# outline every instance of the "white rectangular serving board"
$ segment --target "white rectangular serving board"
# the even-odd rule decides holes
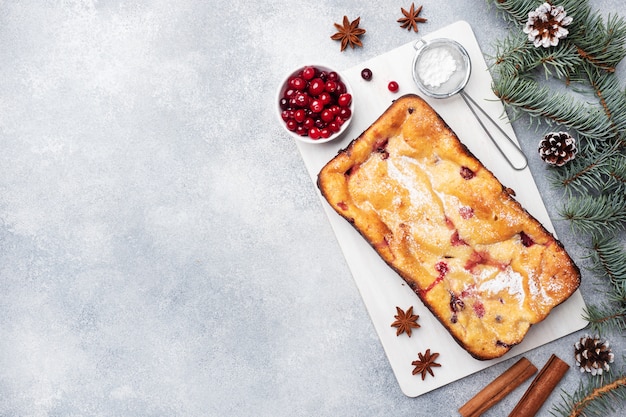
[[[320,195],[331,224],[401,389],[406,396],[415,397],[581,329],[587,324],[582,318],[584,302],[579,291],[551,312],[546,320],[533,326],[522,343],[498,360],[482,361],[474,359],[458,345],[446,330],[405,283],[378,255],[353,227],[333,210]],[[352,86],[355,106],[352,123],[342,137],[325,144],[308,144],[298,142],[298,147],[312,180],[316,182],[318,173],[325,164],[370,126],[396,98],[408,93],[420,94],[412,78],[412,63],[416,40],[345,71],[341,74]],[[447,99],[425,99],[441,116],[476,157],[506,186],[515,190],[517,200],[553,234],[554,229],[529,169],[518,171],[512,169],[490,141],[460,96]],[[481,51],[471,28],[467,22],[459,21],[428,35],[423,39],[451,38],[462,44],[467,49],[472,62],[472,74],[465,91],[491,115],[511,137],[517,140],[501,103],[491,90],[492,79]],[[397,306],[405,310],[412,305],[422,327],[414,331],[411,339],[405,334],[396,337],[396,329],[391,327]],[[434,369],[435,377],[428,375],[424,381],[420,375],[412,375],[413,367],[411,362],[427,349],[441,354],[437,361],[443,366]],[[360,71],[366,67],[372,69],[373,77],[370,81],[362,80]],[[390,80],[397,81],[401,87],[397,93],[390,92],[386,87]]]

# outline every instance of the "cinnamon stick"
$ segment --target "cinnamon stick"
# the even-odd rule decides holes
[[[480,391],[457,411],[464,417],[477,417],[481,415],[538,371],[537,369],[527,358],[523,357]]]
[[[509,417],[531,417],[535,416],[544,403],[568,370],[569,365],[553,354],[532,382],[514,409],[509,415]]]

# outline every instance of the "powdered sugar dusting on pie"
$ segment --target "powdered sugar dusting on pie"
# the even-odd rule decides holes
[[[500,293],[505,292],[517,299],[519,303],[523,303],[526,297],[526,294],[524,290],[524,278],[520,273],[516,272],[509,266],[503,271],[498,271],[495,277],[481,282],[479,288],[480,291],[487,292],[492,295],[496,295]]]

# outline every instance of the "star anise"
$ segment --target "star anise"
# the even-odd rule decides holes
[[[416,10],[414,4],[413,2],[408,12],[405,8],[401,8],[404,17],[397,20],[398,23],[401,23],[401,28],[405,28],[410,31],[412,28],[415,32],[419,32],[418,31],[417,23],[423,23],[428,22],[426,18],[419,17],[423,6],[419,6]]]
[[[396,335],[398,336],[401,334],[406,332],[409,337],[411,337],[412,329],[421,327],[417,322],[419,316],[413,314],[413,305],[405,312],[396,305],[397,315],[393,316],[397,319],[390,325],[397,328]]]
[[[416,375],[420,372],[422,380],[424,380],[427,373],[434,377],[434,374],[432,368],[442,366],[438,363],[434,362],[439,355],[439,353],[430,353],[430,349],[427,349],[424,354],[418,352],[419,359],[412,362],[415,367],[411,374]]]
[[[346,15],[343,18],[343,25],[334,22],[334,25],[338,32],[331,36],[331,39],[341,41],[341,51],[343,51],[349,44],[352,49],[356,46],[362,47],[362,41],[358,38],[366,32],[366,30],[358,27],[360,22],[360,17],[351,22],[349,20]]]

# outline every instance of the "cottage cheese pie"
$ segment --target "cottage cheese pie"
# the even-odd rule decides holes
[[[459,140],[455,134],[429,105],[416,95],[405,95],[397,100],[363,133],[323,167],[318,177],[318,188],[335,211],[352,224],[389,266],[401,276],[461,346],[475,358],[483,360],[500,357],[522,341],[532,324],[542,321],[552,309],[572,295],[580,284],[580,272],[560,243],[514,199],[513,191],[505,187]]]

